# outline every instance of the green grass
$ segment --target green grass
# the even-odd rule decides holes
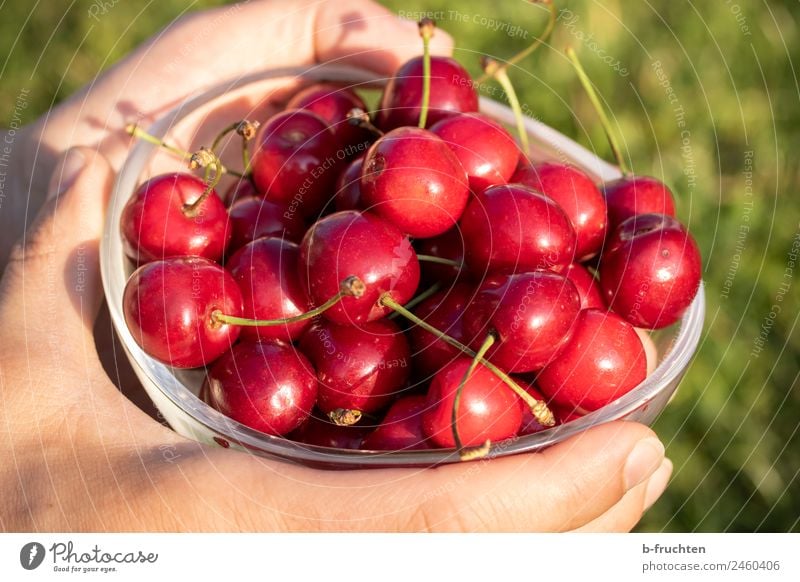
[[[789,250],[800,229],[800,116],[797,71],[789,55],[800,55],[796,1],[738,2],[611,2],[559,2],[579,18],[558,29],[551,43],[511,72],[522,102],[534,115],[608,158],[609,151],[596,118],[561,51],[569,42],[576,48],[612,113],[635,171],[664,178],[677,192],[679,217],[689,224],[704,254],[708,317],[701,346],[677,396],[655,426],[677,468],[668,491],[638,526],[643,531],[799,531],[800,407],[798,310],[800,306],[799,262],[787,272]],[[62,3],[0,3],[1,121],[9,124],[14,102],[22,89],[29,90],[29,105],[22,113],[25,121],[33,120],[180,14],[189,3],[172,0],[147,3],[118,2],[100,24],[87,17],[89,2],[79,2],[65,12]],[[480,52],[506,58],[525,46],[545,24],[544,11],[519,0],[496,2],[425,0],[386,0],[391,9],[445,11],[439,25],[457,38],[457,56],[475,75]],[[751,352],[774,303],[781,307],[758,355]],[[529,36],[493,30],[481,23],[481,16],[521,27]],[[671,103],[653,65],[658,60],[677,101]],[[752,190],[748,192],[745,174],[747,152],[752,152]],[[778,302],[780,283],[791,282],[790,291]],[[193,4],[197,8],[221,3],[204,1]],[[601,49],[612,65],[604,63],[596,49]],[[748,229],[743,244],[738,236],[744,226]]]

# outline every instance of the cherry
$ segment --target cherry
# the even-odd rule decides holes
[[[522,410],[522,422],[518,432],[519,436],[534,434],[550,428],[540,423],[532,413],[529,407],[525,405],[520,399],[520,403]],[[532,385],[516,380],[530,395],[538,400],[545,400],[544,396]]]
[[[627,175],[619,179],[604,183],[602,188],[608,211],[609,233],[613,232],[620,224],[629,218],[640,214],[657,213],[675,217],[675,210],[673,196],[670,190],[663,182],[651,177]]]
[[[422,276],[425,281],[432,284],[438,281],[451,281],[468,275],[463,265],[464,261],[465,243],[463,236],[459,228],[455,226],[444,233],[435,237],[415,240],[414,245],[419,255],[439,258],[460,265],[457,267],[452,265],[433,262],[429,260],[422,262]]]
[[[581,311],[571,340],[563,351],[537,375],[536,382],[541,392],[549,397],[555,405],[582,413],[599,409],[627,393],[646,378],[646,358],[642,344],[633,326],[615,314],[593,309]]]
[[[603,196],[588,175],[571,165],[556,163],[543,163],[518,170],[510,181],[524,184],[556,201],[568,216],[576,233],[576,248],[575,253],[578,260],[584,260],[600,252],[606,233],[607,220],[606,213],[606,204]]]
[[[581,309],[595,308],[602,309],[606,308],[598,282],[594,276],[583,266],[577,263],[573,263],[557,271],[571,281],[575,286],[580,297]]]
[[[372,134],[364,129],[353,125],[348,122],[348,113],[355,108],[365,110],[366,106],[362,99],[352,90],[329,83],[321,83],[312,85],[297,93],[287,104],[287,109],[301,109],[313,112],[325,121],[331,127],[337,142],[342,149],[342,158],[350,158],[364,152],[373,140]]]
[[[335,187],[335,193],[334,204],[336,211],[353,210],[362,210],[363,208],[361,189],[361,177],[364,159],[364,156],[360,156],[349,163],[338,177]]]
[[[501,125],[488,117],[475,113],[467,113],[451,116],[441,120],[431,127],[431,131],[443,139],[454,153],[466,171],[472,192],[479,193],[493,185],[506,184],[515,172],[520,150],[510,133]]]
[[[528,271],[561,265],[565,266],[572,262],[575,248],[575,233],[567,216],[556,202],[522,185],[510,184],[490,187],[470,201],[462,217],[460,225],[466,245],[465,258],[467,264],[474,273]]]
[[[206,391],[209,404],[220,412],[249,427],[270,435],[285,435],[298,427],[308,418],[314,405],[317,392],[317,381],[311,365],[305,357],[290,345],[278,341],[240,342],[215,363],[208,374]]]
[[[254,183],[258,190],[266,193],[267,198],[287,206],[290,214],[298,213],[306,218],[319,212],[328,200],[337,176],[337,148],[332,131],[324,120],[310,111],[296,109],[285,111],[274,116],[260,129],[251,163]]]
[[[463,343],[469,343],[463,329],[463,315],[469,304],[475,295],[475,289],[462,283],[436,293],[417,305],[414,312],[417,316],[449,336]],[[458,350],[418,326],[412,326],[408,332],[413,352],[414,369],[426,377],[432,376],[441,368],[461,355]]]
[[[455,60],[447,57],[433,56],[431,60],[430,87],[430,99],[426,127],[431,126],[445,117],[461,112],[478,112],[478,96],[469,73]],[[423,57],[416,57],[408,61],[399,68],[384,90],[376,120],[377,125],[386,132],[401,126],[416,126],[419,120],[423,96],[423,82],[424,78]]]
[[[663,328],[677,321],[696,295],[701,280],[701,256],[695,241],[681,223],[672,217],[660,214],[646,214],[632,217],[623,222],[612,235],[600,264],[600,284],[609,307],[635,326],[653,329]]]
[[[487,440],[495,442],[516,436],[522,421],[522,410],[517,396],[496,376],[479,364],[464,384],[456,422],[462,444],[467,447],[483,445]],[[456,445],[451,425],[456,392],[471,364],[470,358],[462,357],[450,363],[437,373],[430,386],[422,416],[423,432],[436,447],[450,448]]]
[[[420,269],[417,257],[407,237],[386,221],[372,214],[355,211],[343,211],[328,216],[315,223],[307,232],[301,244],[300,273],[302,285],[314,306],[327,300],[339,290],[343,278],[357,276],[365,285],[364,293],[357,297],[346,297],[323,314],[327,319],[342,324],[362,323],[382,318],[391,310],[378,302],[382,294],[387,293],[401,305],[411,299],[419,283]]]
[[[193,206],[206,192],[207,184],[193,175],[186,173],[170,173],[157,176],[141,184],[126,204],[121,217],[121,230],[125,243],[126,254],[135,262],[140,263],[177,256],[199,256],[215,261],[222,257],[231,235],[225,206],[213,191],[195,206]]]
[[[240,289],[243,299],[242,316],[249,319],[279,319],[299,316],[307,311],[307,301],[302,287],[299,282],[298,263],[300,254],[298,245],[278,238],[260,238],[246,245],[234,254],[227,263],[227,267]],[[297,340],[312,323],[311,319],[303,321],[272,326],[243,326],[241,332],[242,338],[250,340],[265,339],[281,339],[287,341]]]
[[[251,180],[242,178],[232,183],[222,198],[224,204],[229,208],[233,206],[235,202],[242,198],[259,197],[261,196],[255,188]]]
[[[412,395],[400,399],[393,403],[381,423],[363,441],[361,448],[368,450],[388,451],[393,450],[417,450],[430,448],[422,428],[422,415],[426,406],[426,396]]]
[[[469,197],[468,181],[465,170],[456,156],[442,139],[428,130],[410,127],[401,127],[386,134],[371,147],[366,156],[362,171],[361,187],[364,204],[371,210],[384,217],[410,236],[423,238],[439,235],[455,225],[462,213]]]
[[[128,329],[136,342],[146,353],[162,362],[178,368],[189,368],[202,366],[214,360],[230,348],[239,336],[240,328],[215,321],[211,315],[217,310],[236,315],[242,313],[242,296],[236,283],[229,273],[220,266],[206,259],[197,257],[177,257],[149,263],[136,270],[126,284],[123,299],[123,309]]]
[[[464,315],[464,334],[471,339],[470,347],[477,348],[489,332],[495,336],[496,342],[488,351],[487,358],[502,369],[511,372],[528,372],[540,369],[561,351],[570,339],[572,330],[580,309],[580,297],[572,282],[560,275],[545,270],[508,276],[502,284],[482,289]]]
[[[337,410],[373,413],[385,407],[393,397],[404,387],[409,375],[410,351],[404,335],[395,323],[386,319],[362,324],[358,327],[340,325],[321,319],[302,336],[300,347],[316,368],[319,382],[318,407],[326,414],[335,414]]]
[[[323,447],[354,450],[362,448],[362,441],[370,432],[370,428],[358,425],[346,426],[337,425],[329,420],[312,415],[307,421],[289,435],[290,440],[306,444]]]
[[[286,207],[269,199],[253,197],[238,198],[229,210],[230,229],[232,233],[229,248],[229,252],[237,250],[253,240],[263,237],[279,237],[294,242],[300,242],[306,229],[304,221],[299,214],[287,212]]]

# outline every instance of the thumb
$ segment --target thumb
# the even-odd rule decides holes
[[[62,352],[70,350],[84,350],[83,341],[93,342],[92,327],[102,300],[99,271],[99,240],[102,232],[106,202],[111,186],[113,174],[107,161],[97,152],[88,148],[73,148],[65,154],[53,173],[46,203],[32,226],[26,229],[23,239],[13,250],[0,287],[0,314],[6,323],[0,333],[3,340],[16,342],[23,337],[28,346],[39,346],[38,353],[43,353],[42,346]]]

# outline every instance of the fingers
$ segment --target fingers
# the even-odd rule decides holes
[[[626,493],[622,500],[609,510],[598,518],[575,530],[577,532],[627,532],[633,529],[647,510],[654,504],[664,491],[672,473],[672,462],[665,458],[661,465],[649,479]]]
[[[0,289],[0,313],[5,323],[0,332],[0,342],[7,345],[17,344],[22,337],[28,346],[37,347],[31,353],[47,356],[53,349],[63,354],[77,350],[84,354],[85,343],[89,343],[93,354],[92,326],[102,299],[100,284],[98,247],[103,225],[106,200],[110,191],[113,175],[107,162],[98,153],[86,148],[76,148],[67,152],[52,175],[48,201],[35,222],[12,252]]]

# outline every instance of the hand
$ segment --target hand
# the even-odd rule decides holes
[[[71,149],[54,169],[24,160],[11,183],[24,185],[32,175],[31,196],[47,202],[23,243],[14,248],[0,287],[0,349],[4,355],[0,368],[1,436],[7,447],[6,461],[0,467],[0,526],[5,530],[68,531],[169,530],[507,530],[540,531],[579,530],[628,531],[663,491],[672,469],[660,443],[646,426],[622,422],[603,425],[541,453],[423,470],[405,469],[336,472],[318,471],[199,444],[185,439],[152,420],[118,391],[99,362],[92,330],[101,302],[97,248],[103,221],[103,211],[113,177],[129,142],[119,131],[130,119],[117,106],[123,97],[150,117],[187,93],[213,80],[188,67],[185,78],[172,78],[169,87],[156,84],[157,72],[184,41],[205,32],[203,46],[220,61],[206,70],[233,77],[259,64],[223,58],[232,37],[224,29],[249,30],[254,22],[264,23],[240,54],[269,56],[277,45],[283,48],[280,64],[310,63],[317,59],[344,59],[386,74],[418,50],[415,27],[398,22],[380,7],[365,2],[332,2],[295,12],[298,2],[254,2],[232,11],[225,27],[212,26],[226,9],[196,14],[177,23],[166,34],[140,48],[94,84],[24,132],[17,148],[35,153],[38,141],[52,159],[69,144],[89,146]],[[449,40],[439,33],[439,50],[448,51]],[[399,47],[362,53],[371,46]]]

